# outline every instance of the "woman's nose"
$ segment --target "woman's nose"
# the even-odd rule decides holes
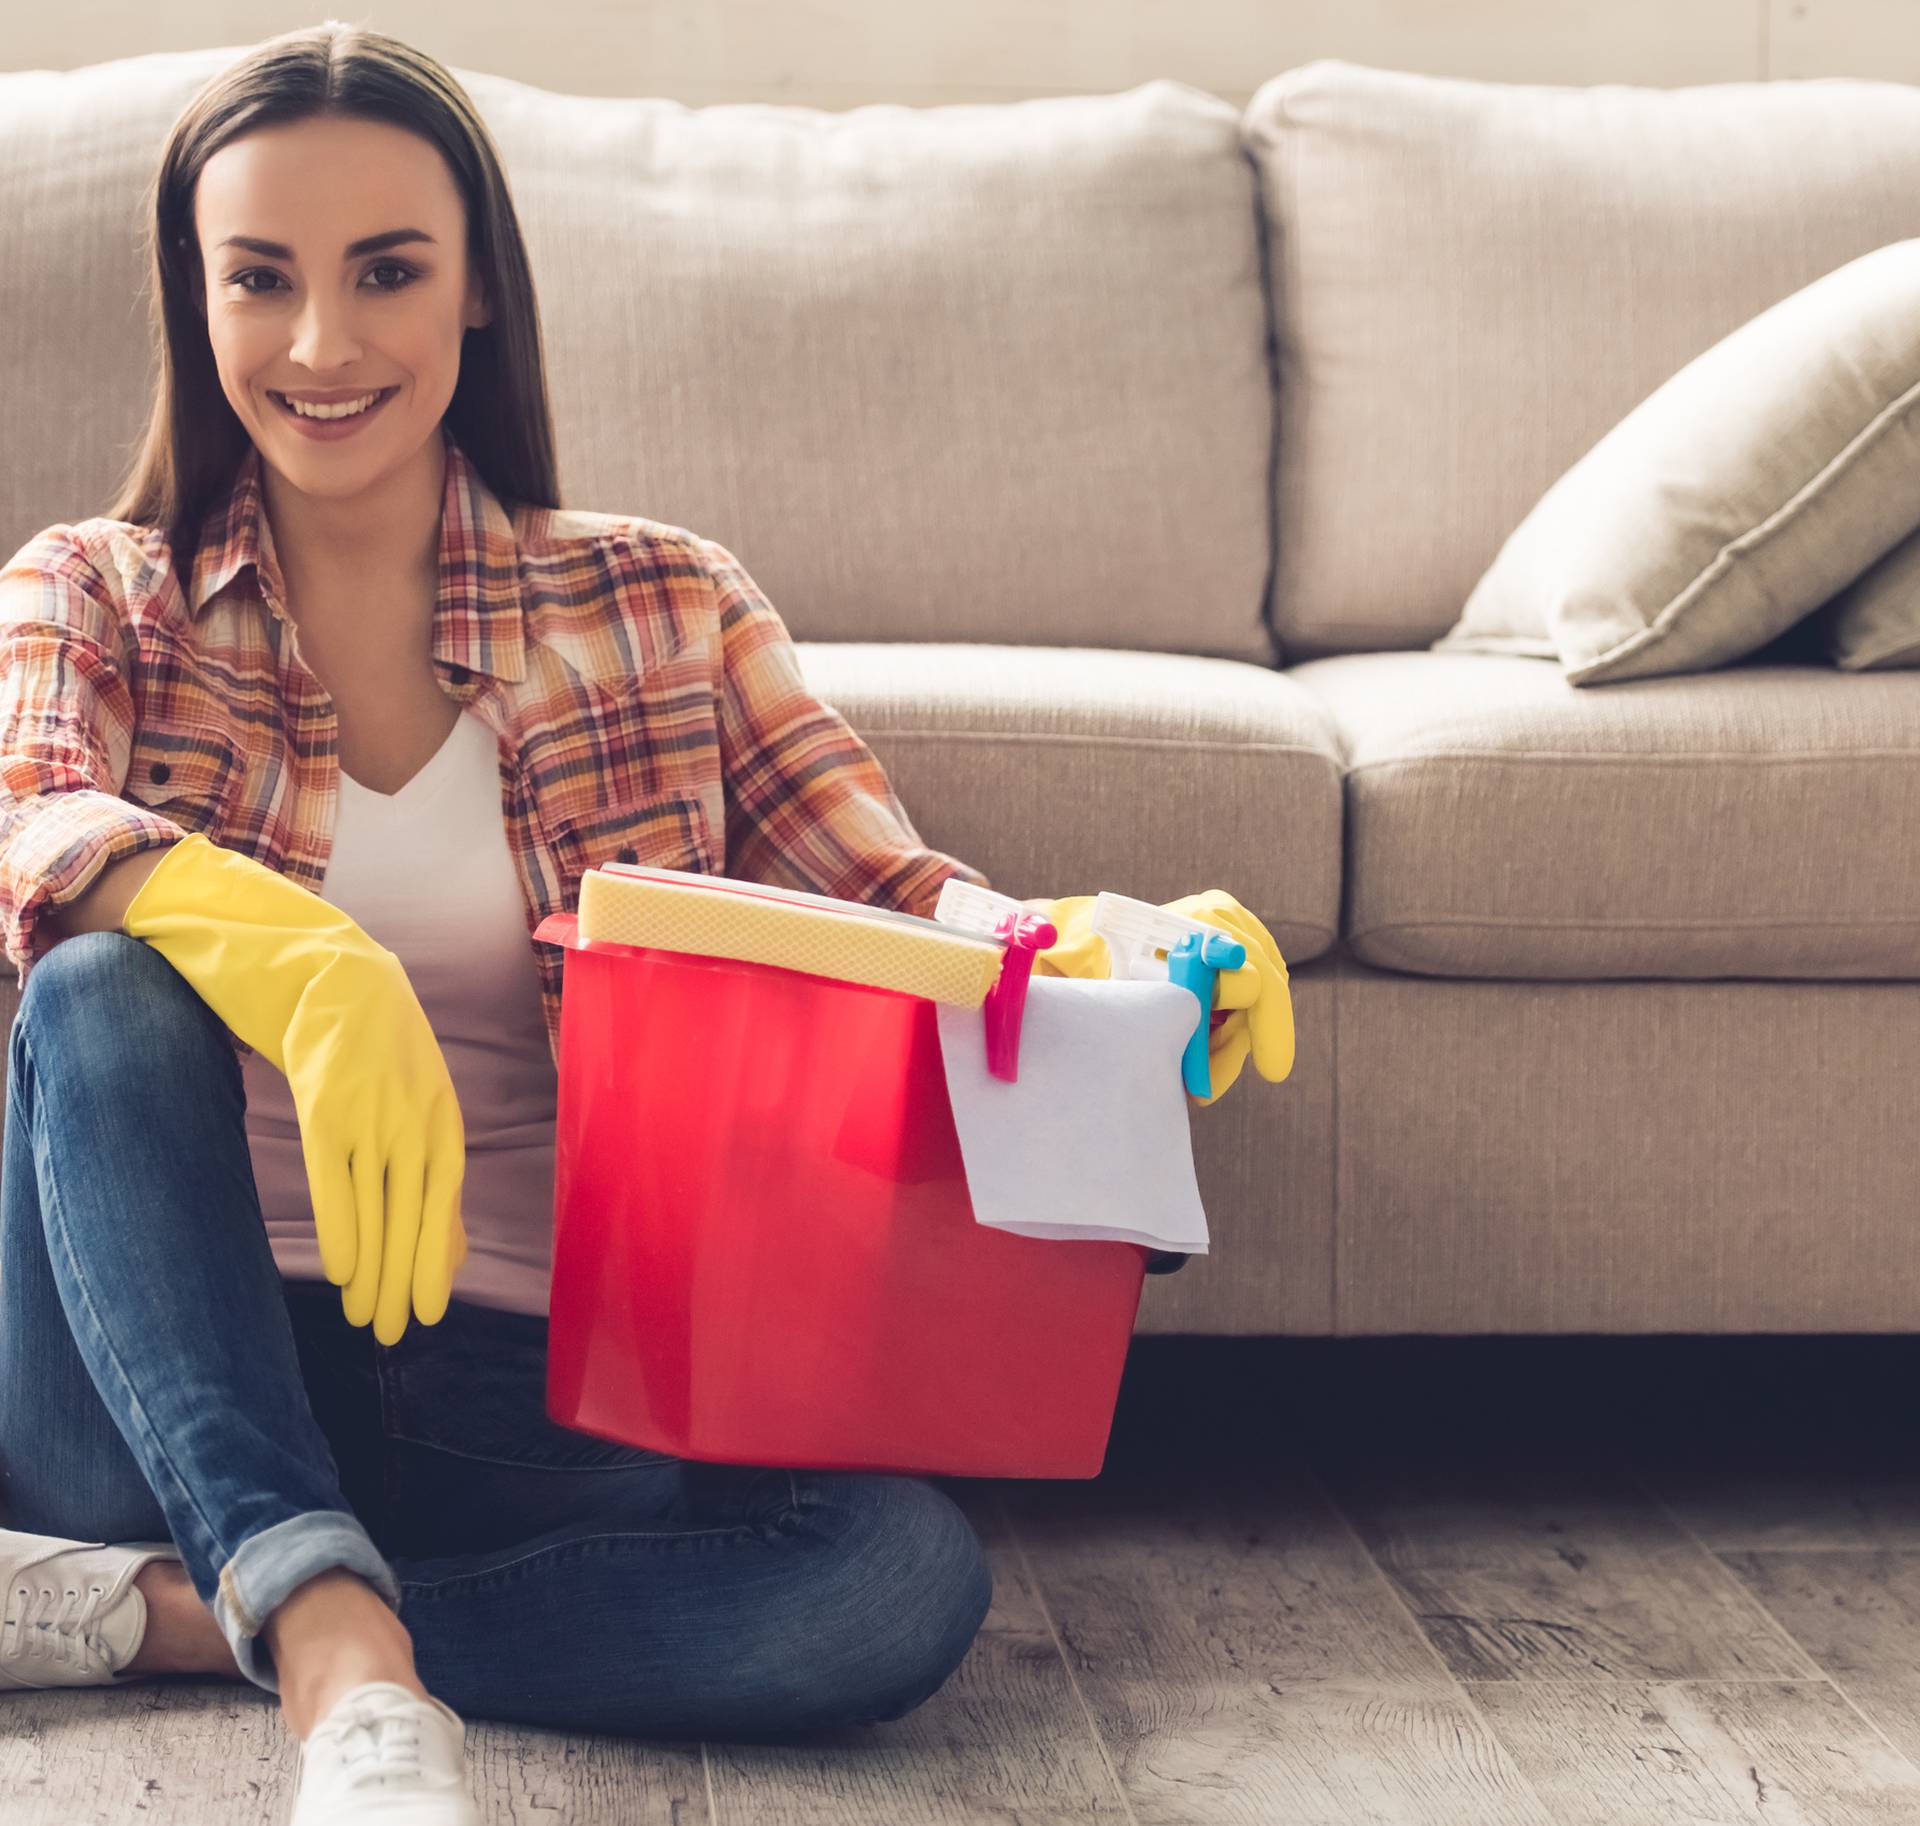
[[[290,353],[294,361],[318,374],[348,364],[360,353],[351,306],[314,298],[299,311]]]

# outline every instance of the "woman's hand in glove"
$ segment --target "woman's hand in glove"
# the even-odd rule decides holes
[[[323,1272],[342,1290],[344,1317],[388,1345],[399,1342],[410,1310],[425,1325],[441,1319],[467,1246],[459,1209],[465,1163],[463,1122],[444,1056],[399,960],[335,906],[251,858],[192,833],[171,847],[129,904],[121,929],[158,949],[229,1029],[287,1076],[298,1118]]]
[[[1246,959],[1237,970],[1216,975],[1209,1041],[1210,1096],[1192,1100],[1201,1106],[1215,1102],[1233,1085],[1249,1055],[1258,1073],[1269,1082],[1280,1082],[1290,1074],[1296,1048],[1287,968],[1275,942],[1262,923],[1223,890],[1214,889],[1164,904],[1164,909],[1221,929],[1245,945]],[[1042,974],[1092,978],[1109,977],[1112,965],[1106,942],[1090,927],[1095,896],[1076,896],[1050,901],[1029,901],[1028,906],[1048,914],[1059,933],[1055,945],[1036,954],[1035,969]]]

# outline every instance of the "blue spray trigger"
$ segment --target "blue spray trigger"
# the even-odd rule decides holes
[[[1238,970],[1246,960],[1245,944],[1220,931],[1185,934],[1168,950],[1168,979],[1190,990],[1199,1001],[1199,1020],[1184,1049],[1182,1060],[1183,1080],[1188,1093],[1203,1099],[1212,1096],[1209,1043],[1215,979],[1221,970]]]
[[[1182,1052],[1182,1080],[1190,1093],[1203,1099],[1212,1095],[1209,1042],[1215,978],[1221,969],[1237,970],[1247,961],[1245,944],[1219,927],[1163,907],[1104,890],[1095,897],[1089,924],[1108,944],[1112,977],[1117,980],[1159,980],[1163,968],[1167,979],[1188,989],[1198,999],[1198,1021]]]

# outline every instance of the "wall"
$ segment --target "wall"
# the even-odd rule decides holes
[[[1920,0],[1313,0],[975,0],[948,8],[866,0],[551,0],[530,8],[523,0],[395,0],[349,17],[414,43],[451,66],[486,70],[566,92],[668,96],[693,105],[761,99],[839,109],[876,101],[923,105],[1126,88],[1157,76],[1175,77],[1242,105],[1270,74],[1317,57],[1488,79],[1568,83],[1623,82],[1658,85],[1847,74],[1920,81]],[[55,8],[8,2],[0,68],[61,68],[149,51],[243,44],[326,17],[326,0],[310,5],[173,0],[163,9],[123,0],[72,0]]]

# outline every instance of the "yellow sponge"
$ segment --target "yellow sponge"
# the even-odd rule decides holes
[[[980,1007],[998,977],[1004,952],[998,941],[901,912],[724,877],[631,865],[586,870],[579,900],[578,931],[583,942],[601,941],[767,964],[825,977],[894,990],[961,1007]]]

